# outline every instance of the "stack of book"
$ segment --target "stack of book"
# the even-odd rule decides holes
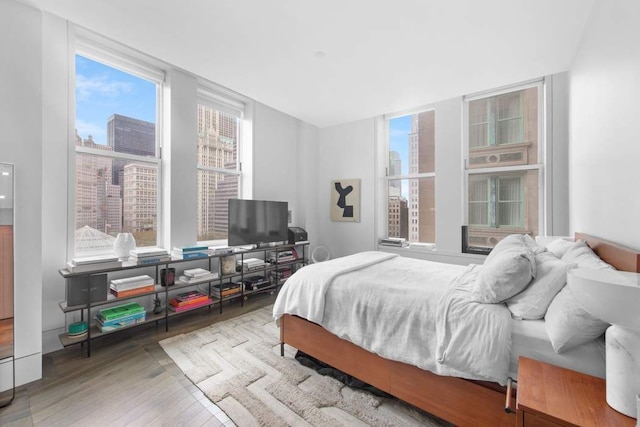
[[[281,263],[284,262],[293,261],[297,259],[297,253],[292,250],[286,250],[282,251],[273,251],[268,253],[267,261],[273,264],[277,262]]]
[[[154,247],[142,247],[131,250],[129,260],[138,264],[138,265],[145,264],[151,264],[164,262],[168,262],[170,259],[170,257],[167,250],[162,248]]]
[[[225,298],[240,295],[242,290],[242,284],[237,282],[230,282],[226,283],[223,283],[218,286],[213,287],[211,291],[211,296],[219,300]]]
[[[154,291],[155,289],[155,282],[153,278],[147,275],[140,275],[142,276],[137,276],[120,279],[114,279],[110,281],[110,292],[117,297],[128,297],[142,294]]]
[[[111,331],[135,324],[144,322],[146,318],[146,312],[143,306],[135,302],[125,304],[111,307],[100,310],[96,317],[98,329],[102,332],[106,332]]]
[[[178,294],[169,300],[169,309],[176,312],[181,312],[209,305],[213,302],[207,295],[197,290],[190,291]]]
[[[204,258],[210,256],[209,247],[207,246],[199,246],[194,246],[174,247],[172,253],[173,256],[182,258],[183,259],[200,258]]]
[[[213,255],[226,255],[234,253],[234,248],[230,247],[222,246],[209,246],[209,253]]]
[[[71,273],[80,273],[108,269],[114,269],[122,267],[122,262],[114,255],[97,255],[99,256],[77,257],[67,263],[67,270]]]
[[[264,276],[255,276],[244,279],[244,286],[245,290],[251,291],[255,291],[267,287],[271,284],[270,280]]]
[[[287,267],[283,267],[281,268],[277,268],[277,269],[270,272],[271,277],[272,277],[280,284],[282,283],[292,275],[293,271],[291,268]]]
[[[200,268],[190,269],[184,270],[183,274],[179,278],[179,282],[184,284],[188,284],[199,283],[210,281],[218,278],[218,273],[213,273],[208,270]]]
[[[240,261],[242,267],[242,271],[247,272],[253,272],[262,270],[267,264],[262,259],[254,258],[247,258]]]

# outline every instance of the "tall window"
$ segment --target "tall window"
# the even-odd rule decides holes
[[[198,114],[197,163],[197,236],[198,241],[222,240],[227,238],[228,216],[228,199],[239,197],[241,166],[239,159],[242,111],[239,106],[225,105],[213,100],[201,93],[197,109]]]
[[[487,251],[508,234],[517,233],[538,234],[540,215],[540,179],[542,167],[541,142],[542,104],[541,99],[542,83],[501,93],[465,98],[467,130],[466,135],[467,158],[466,160],[468,247],[478,251]]]
[[[117,65],[117,61],[102,62],[100,58],[90,54],[78,53],[75,57],[75,154],[75,256],[111,252],[114,238],[120,231],[133,233],[138,247],[158,245],[159,208],[158,198],[160,182],[157,115],[162,78],[161,74],[149,75],[129,71],[133,67],[127,62],[127,71]]]
[[[410,242],[435,242],[435,111],[434,110],[388,119],[388,174],[387,233],[389,237],[405,238]]]

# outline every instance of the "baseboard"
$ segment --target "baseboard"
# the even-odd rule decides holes
[[[22,385],[38,380],[42,378],[42,353],[38,353],[16,359],[16,387]]]

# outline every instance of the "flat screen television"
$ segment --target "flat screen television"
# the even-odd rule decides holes
[[[288,202],[241,199],[228,199],[228,246],[259,245],[274,242],[288,242]]]

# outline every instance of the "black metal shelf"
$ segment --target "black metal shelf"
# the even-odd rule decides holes
[[[266,264],[260,268],[252,271],[237,270],[233,273],[224,275],[219,271],[218,277],[188,283],[178,280],[172,285],[165,286],[156,284],[154,290],[118,298],[110,292],[105,300],[70,306],[63,300],[59,305],[63,313],[80,312],[81,321],[85,321],[85,312],[89,327],[86,333],[80,336],[70,336],[66,333],[58,335],[64,347],[79,344],[87,343],[87,357],[91,354],[91,341],[97,338],[152,322],[165,321],[165,330],[169,329],[169,318],[196,310],[218,305],[221,314],[223,302],[239,299],[242,305],[250,295],[264,292],[277,293],[285,280],[276,276],[268,277],[271,273],[281,268],[303,266],[308,263],[308,255],[305,251],[310,242],[303,242],[296,244],[287,244],[267,247],[235,249],[233,253],[221,254],[210,254],[206,256],[189,258],[176,257],[172,256],[170,260],[151,263],[142,263],[124,262],[121,267],[103,269],[97,268],[93,270],[73,273],[66,269],[58,270],[64,279],[77,277],[155,267],[155,282],[159,281],[159,267],[167,268],[171,265],[186,263],[206,262],[210,272],[212,268],[212,261],[225,257],[234,256],[237,264],[239,255],[241,266],[246,254],[262,254],[266,261],[268,251],[277,253],[298,247],[302,247],[302,256],[298,259],[279,262],[276,255],[275,263]],[[161,313],[148,312],[144,321],[112,330],[103,332],[98,329],[92,317],[92,309],[128,300],[164,293],[165,303]],[[181,311],[174,311],[169,308],[169,300],[175,291],[203,285],[209,286],[207,294],[212,302]],[[219,298],[210,292],[213,287],[220,289],[223,285],[232,282],[240,282],[240,292]],[[257,275],[263,275],[267,279],[271,281],[270,285],[254,290],[246,290],[244,284],[245,279]],[[87,289],[87,300],[90,294]]]

